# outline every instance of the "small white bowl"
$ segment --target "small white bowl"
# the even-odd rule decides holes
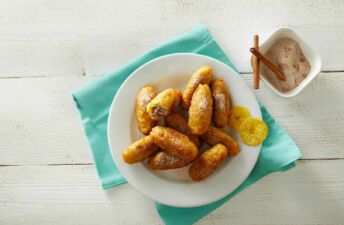
[[[293,97],[300,93],[321,71],[321,60],[318,54],[298,35],[290,28],[283,27],[277,29],[270,34],[266,39],[259,47],[261,53],[265,54],[267,51],[278,39],[287,37],[293,39],[298,43],[304,54],[311,66],[311,69],[308,75],[298,86],[291,90],[287,92],[282,92],[276,89],[262,74],[262,69],[260,72],[261,76],[260,76],[263,81],[276,93],[280,96],[286,98]]]

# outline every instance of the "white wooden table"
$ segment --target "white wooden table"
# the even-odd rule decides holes
[[[76,225],[111,224],[163,224],[154,209],[153,202],[126,184],[105,192],[100,187],[87,142],[83,134],[79,116],[71,97],[71,92],[86,83],[134,58],[148,49],[200,23],[206,24],[247,81],[251,85],[248,50],[251,45],[253,32],[258,32],[262,39],[278,26],[291,26],[320,54],[323,62],[322,72],[303,93],[292,99],[280,99],[264,85],[256,93],[272,114],[296,141],[303,154],[303,158],[297,162],[297,167],[285,173],[273,174],[250,187],[214,212],[201,220],[198,224],[234,224],[238,225],[279,224],[344,224],[344,11],[344,1],[247,1],[212,1],[200,0],[194,1],[178,0],[95,1],[1,0],[0,7],[0,225],[33,224],[37,225],[56,224]]]

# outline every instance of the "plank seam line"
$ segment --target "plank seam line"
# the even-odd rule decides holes
[[[64,76],[54,75],[48,76],[44,75],[34,76],[3,76],[1,77],[0,75],[0,79],[18,79],[41,78],[45,78],[62,77],[76,77],[74,78],[82,77],[91,77],[100,76],[103,74],[98,74],[88,75],[86,76],[86,73],[83,72],[81,75],[73,76]],[[325,71],[321,71],[321,73],[339,73],[344,72],[344,70],[323,70]],[[253,74],[251,73],[253,72],[249,72],[243,71],[244,72],[240,72],[240,74],[245,75]]]
[[[318,158],[310,159],[312,158],[308,159],[306,158],[304,159],[300,159],[297,161],[327,161],[340,160],[344,160],[344,158],[343,158],[337,157],[339,158]]]
[[[28,165],[10,164],[0,164],[0,167],[12,167],[29,166],[77,166],[90,165],[94,165],[94,163],[54,163],[52,164],[44,164],[32,165]],[[344,160],[344,158],[317,158],[315,159],[299,159],[298,161],[302,162],[313,161],[331,161],[340,160]]]
[[[71,166],[88,165],[95,165],[92,163],[54,163],[52,164],[44,164],[32,165],[28,165],[12,164],[0,164],[0,167],[12,167],[29,166]]]
[[[344,72],[344,70],[324,70],[319,73],[339,73]],[[252,74],[252,72],[242,71],[244,72],[240,72],[240,74],[244,74],[244,75],[248,74]]]
[[[95,163],[53,163],[51,164],[47,164],[44,166],[57,166],[72,165],[92,165]]]
[[[47,76],[42,75],[38,76],[24,76],[26,77],[22,76],[24,77],[20,76],[14,76],[0,77],[0,79],[18,79],[33,78],[42,78],[57,77],[64,77],[62,76]]]

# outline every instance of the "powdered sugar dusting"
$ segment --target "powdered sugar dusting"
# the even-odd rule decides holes
[[[143,95],[141,100],[145,103],[148,104],[152,99],[150,95],[150,94],[147,93]]]
[[[199,84],[203,84],[204,82],[204,81],[203,77],[198,76],[194,81],[193,84],[197,89],[197,87]]]
[[[158,158],[157,163],[162,164],[160,165],[169,164],[173,164],[181,160],[176,156],[172,154],[168,153],[162,153],[161,157]]]
[[[221,110],[225,110],[225,104],[226,98],[224,94],[225,93],[219,93],[214,96],[216,104],[216,107]]]
[[[208,104],[209,104],[206,98],[204,98],[204,97],[200,99],[199,103],[199,107],[202,111],[207,109],[208,108]]]
[[[175,144],[180,143],[181,143],[181,140],[180,136],[173,136],[172,138],[174,143],[177,143]]]

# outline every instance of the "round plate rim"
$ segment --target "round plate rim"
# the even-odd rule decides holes
[[[151,64],[170,57],[177,57],[184,56],[199,57],[204,58],[208,60],[215,61],[223,66],[227,67],[231,72],[243,79],[236,71],[224,63],[218,60],[208,56],[194,53],[173,53],[158,57],[147,62],[142,65],[135,70],[127,77],[118,90],[111,104],[109,112],[107,127],[107,134],[109,147],[111,155],[119,171],[122,175],[128,182],[130,184],[139,191],[146,196],[162,204],[168,205],[176,207],[195,207],[209,204],[221,199],[231,193],[241,185],[245,181],[252,171],[254,167],[257,162],[261,149],[261,145],[256,146],[257,155],[254,161],[250,166],[249,171],[244,177],[245,177],[233,190],[229,190],[226,194],[216,199],[209,201],[200,201],[196,203],[182,204],[177,203],[179,202],[168,201],[164,201],[154,196],[147,194],[140,186],[136,185],[134,181],[127,179],[126,172],[121,166],[114,154],[112,148],[113,144],[112,142],[114,141],[110,134],[112,133],[111,128],[112,128],[111,124],[114,119],[112,116],[119,94],[129,81],[131,79],[145,67]],[[258,111],[259,111],[257,117],[261,119],[262,117],[261,111],[257,100],[251,90],[251,93],[253,96],[257,105]],[[247,83],[243,80],[245,84],[248,89]]]

